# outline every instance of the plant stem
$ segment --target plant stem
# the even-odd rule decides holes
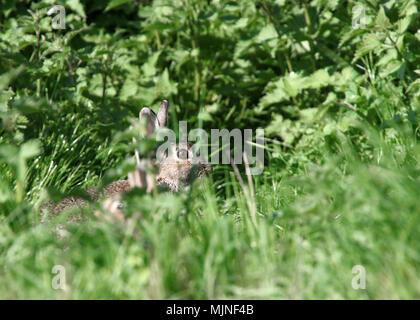
[[[107,74],[105,73],[103,73],[103,80],[102,95],[102,105],[104,105],[105,100],[106,88]]]

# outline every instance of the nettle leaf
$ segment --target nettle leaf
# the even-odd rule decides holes
[[[381,75],[379,76],[385,77],[395,72],[396,72],[399,78],[402,78],[405,72],[405,62],[404,62],[397,60],[391,60],[386,64],[384,68],[381,69],[379,73]]]
[[[157,87],[157,97],[167,97],[171,95],[172,94],[177,94],[177,88],[176,83],[170,80],[169,78],[169,74],[168,69],[165,69],[164,71],[159,78],[156,85]]]
[[[345,93],[345,101],[349,102],[350,103],[354,103],[358,102],[361,98],[359,92],[358,87],[355,82],[350,82],[347,87]]]
[[[399,34],[403,34],[408,28],[410,25],[412,20],[411,16],[406,16],[408,17],[404,17],[404,18],[397,21],[397,30]]]
[[[124,81],[124,83],[121,89],[119,97],[121,100],[126,101],[137,95],[139,84],[138,86],[138,81],[128,78]]]
[[[213,119],[213,118],[210,113],[204,110],[202,110],[198,115],[198,119],[202,120],[203,121],[212,121]]]
[[[351,67],[346,67],[340,72],[338,72],[334,73],[330,79],[331,83],[337,89],[335,90],[345,91],[345,90],[350,82],[355,82],[357,77],[360,75]]]
[[[15,163],[19,153],[19,149],[16,146],[7,144],[2,144],[4,145],[0,145],[0,160],[1,160],[9,164],[13,164]]]
[[[361,43],[357,49],[354,58],[352,62],[353,63],[370,52],[372,52],[380,48],[382,44],[380,40],[380,39],[379,35],[371,33],[364,36]]]
[[[146,63],[143,64],[141,68],[142,71],[144,76],[148,78],[152,77],[156,74],[157,70],[156,68],[156,64],[161,53],[161,51],[158,51],[152,55],[147,59]]]
[[[25,97],[23,98],[19,98],[14,100],[9,103],[9,106],[17,110],[23,114],[28,114],[37,113],[54,109],[55,107],[53,104],[49,103],[46,99],[37,97]]]
[[[381,6],[376,18],[375,22],[376,26],[377,26],[382,29],[387,29],[391,27],[392,25],[386,15],[383,7]]]
[[[347,42],[357,37],[358,36],[363,35],[365,32],[365,30],[361,28],[354,29],[350,27],[348,27],[347,30],[340,39],[340,41],[338,47],[340,48],[344,46]]]
[[[83,6],[80,2],[80,0],[69,0],[66,2],[66,6],[67,5],[78,14],[84,18],[86,18],[86,15]]]
[[[283,122],[283,116],[278,114],[279,115],[275,115],[274,119],[271,122],[265,129],[265,130],[269,136],[270,135],[277,133],[279,129]]]
[[[403,35],[398,37],[396,41],[396,46],[400,52],[404,52],[405,50],[405,46],[404,39],[407,33],[403,34]]]
[[[123,4],[124,4],[134,1],[132,0],[111,0],[110,2],[109,0],[107,7],[105,8],[105,12],[109,11]]]
[[[397,59],[398,58],[398,54],[396,50],[394,49],[389,49],[391,50],[387,50],[386,54],[381,57],[377,63],[377,66],[381,67],[386,66],[392,61]]]
[[[316,116],[319,111],[319,109],[317,108],[309,108],[305,109],[299,110],[299,114],[300,118],[303,122],[310,123],[316,119]]]
[[[416,93],[420,94],[420,78],[418,79],[417,79],[410,84],[407,90],[407,92],[418,92]]]
[[[25,68],[22,66],[18,66],[20,67],[4,74],[0,75],[0,90],[3,90],[7,88],[12,80],[16,78],[23,70]]]
[[[174,61],[176,64],[176,68],[179,73],[179,71],[181,66],[185,63],[190,60],[191,56],[190,57],[191,51],[189,50],[181,49],[177,49],[172,51],[171,51],[169,55],[172,61]]]
[[[282,85],[283,89],[288,96],[289,97],[294,97],[301,92],[301,91],[304,87],[304,83],[305,79],[295,74],[292,74],[291,76],[283,78],[283,83]]]
[[[8,109],[8,103],[10,100],[14,95],[14,93],[10,87],[8,90],[4,90],[0,91],[0,113],[2,112],[6,112]]]
[[[413,111],[415,110],[410,109],[407,114],[407,118],[412,124],[417,125],[419,121],[419,117],[417,113],[417,112]]]
[[[417,9],[418,3],[417,5],[417,0],[405,0],[407,1],[402,1],[402,3],[399,3],[398,10],[399,8],[400,16],[409,16],[414,15],[418,13],[418,7]]]
[[[281,102],[296,96],[306,89],[318,89],[329,85],[334,83],[334,78],[330,76],[327,70],[323,69],[317,71],[309,76],[305,77],[295,73],[292,73],[268,85],[266,90],[267,94],[263,96],[259,103],[259,107],[264,108],[272,104]]]
[[[401,63],[399,68],[395,71],[397,78],[398,78],[402,80],[404,79],[407,65],[407,62],[405,61]]]
[[[246,40],[244,41],[238,41],[236,44],[234,54],[234,58],[236,59],[240,57],[243,53],[247,51],[247,50],[252,44],[253,43],[252,40]]]
[[[278,37],[275,29],[273,25],[271,24],[269,24],[262,29],[256,37],[255,40],[256,43],[260,43],[264,42],[268,40],[276,39]]]
[[[308,77],[307,76],[304,80],[304,86],[305,88],[309,88],[316,89],[324,87],[330,84],[331,80],[331,76],[329,74],[327,70],[323,69],[317,71]]]
[[[37,140],[29,140],[22,145],[20,149],[20,156],[25,160],[33,157],[39,154],[40,150],[40,142]]]
[[[246,28],[247,27],[249,23],[249,19],[247,17],[244,17],[240,18],[240,19],[236,21],[235,26],[234,24],[233,28],[238,29]]]
[[[289,119],[285,119],[280,115],[276,115],[272,122],[267,126],[265,130],[269,136],[276,136],[281,137],[286,145],[291,145],[294,141],[296,137],[300,134],[302,124],[299,122],[293,122]]]
[[[137,90],[137,96],[134,98],[137,98],[142,103],[146,105],[148,105],[152,104],[154,100],[155,100],[157,95],[156,92],[156,88],[154,87],[149,87],[139,86]]]
[[[263,96],[260,100],[259,105],[262,109],[272,104],[280,102],[285,100],[289,98],[289,95],[285,92],[283,84],[283,82],[279,80],[279,81],[275,83],[274,88],[269,90],[268,93]]]
[[[147,6],[143,7],[139,10],[138,15],[143,18],[146,18],[148,21],[147,27],[152,27],[153,30],[156,30],[156,28],[163,30],[168,27],[167,25],[174,22],[175,18],[180,19],[179,13],[184,13],[183,11],[181,12],[175,7],[173,3],[168,2],[168,6],[163,3],[153,2],[152,6]]]
[[[322,131],[325,136],[331,135],[335,133],[337,129],[337,123],[334,121],[329,121],[324,127]]]

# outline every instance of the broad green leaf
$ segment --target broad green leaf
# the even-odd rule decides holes
[[[164,71],[159,78],[156,85],[157,87],[157,98],[161,99],[164,98],[168,97],[173,94],[177,94],[177,88],[176,83],[175,83],[169,79],[169,74],[168,69],[165,69]]]
[[[324,87],[330,84],[331,80],[331,78],[329,74],[325,69],[322,69],[317,71],[308,77],[305,78],[304,85],[305,88],[311,88],[315,89]]]
[[[275,28],[270,24],[261,29],[261,30],[255,39],[256,44],[257,43],[261,43],[265,41],[270,40],[277,38],[277,34]]]
[[[2,144],[4,145],[0,145],[0,159],[10,164],[15,164],[18,156],[19,150],[16,146],[8,144]]]
[[[418,79],[417,79],[410,84],[407,90],[409,92],[420,92],[420,78]]]
[[[148,61],[144,64],[143,65],[141,69],[145,77],[149,78],[155,75],[157,70],[156,68],[156,64],[161,53],[161,51],[157,51],[146,60]]]
[[[105,10],[105,12],[109,11],[123,4],[124,4],[134,1],[132,0],[113,0],[109,1],[107,6]]]
[[[30,140],[26,142],[20,147],[20,156],[25,160],[33,157],[39,154],[40,150],[40,142],[36,140]]]
[[[411,23],[411,16],[407,16],[402,19],[398,20],[397,25],[399,34],[403,34],[407,29]]]
[[[381,69],[380,74],[382,77],[386,77],[391,74],[400,70],[400,72],[404,73],[404,71],[399,69],[404,67],[404,62],[397,60],[391,60]],[[404,75],[400,73],[399,76]]]
[[[391,24],[385,13],[384,8],[381,6],[376,18],[375,23],[377,26],[383,29],[387,29],[391,27]]]
[[[370,33],[372,34],[367,34],[362,40],[361,44],[358,47],[356,51],[355,56],[353,60],[353,63],[365,55],[376,50],[381,47],[381,42],[379,36],[376,34]]]
[[[86,15],[83,6],[83,4],[81,4],[80,0],[68,0],[66,3],[70,8],[76,12],[81,16],[85,18],[86,18]]]

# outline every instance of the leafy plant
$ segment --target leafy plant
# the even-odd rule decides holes
[[[418,298],[419,246],[418,224],[420,79],[419,12],[416,0],[363,1],[307,0],[297,1],[112,0],[106,1],[8,1],[0,1],[0,298],[350,298],[354,299]],[[142,106],[155,108],[163,97],[171,102],[169,127],[178,130],[178,120],[187,120],[189,128],[265,129],[265,172],[242,183],[228,165],[216,165],[210,177],[179,193],[149,195],[138,189],[124,195],[125,212],[134,221],[127,229],[96,220],[93,214],[101,205],[92,203],[82,210],[83,224],[70,223],[66,212],[41,225],[38,210],[43,202],[124,177],[134,164],[128,157],[135,147],[148,151],[149,142],[130,143],[132,136],[139,134],[135,121]],[[51,289],[52,266],[63,265],[68,273],[65,291]],[[367,290],[354,290],[351,286],[353,265],[364,265],[367,273]],[[47,12],[54,5],[65,6],[65,30],[53,29]],[[352,23],[354,6],[363,6],[366,24]],[[58,240],[52,231],[64,226],[68,236]],[[256,194],[245,192],[252,182]]]

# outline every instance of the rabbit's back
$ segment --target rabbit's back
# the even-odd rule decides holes
[[[87,197],[90,201],[97,201],[103,198],[107,198],[112,196],[116,194],[122,193],[130,189],[130,183],[126,180],[119,180],[109,184],[99,193],[97,187],[92,187],[85,190]],[[87,200],[79,197],[71,196],[65,198],[58,202],[50,201],[41,206],[41,215],[46,209],[51,213],[56,214],[68,208],[76,206],[83,207],[87,205]]]
[[[111,183],[101,190],[95,187],[86,190],[88,200],[77,197],[70,196],[57,203],[51,201],[45,204],[41,208],[41,214],[45,209],[54,214],[59,213],[67,208],[75,206],[84,207],[89,200],[94,202],[105,199],[103,206],[107,207],[105,211],[117,211],[122,214],[120,211],[122,194],[134,187],[143,188],[149,193],[157,185],[174,192],[189,184],[195,179],[205,175],[211,170],[211,165],[206,163],[201,157],[196,158],[196,153],[192,144],[186,141],[172,142],[168,145],[168,149],[162,153],[159,162],[149,158],[144,159],[140,159],[138,151],[136,149],[135,154],[137,165],[137,169],[128,174],[128,180],[119,180]],[[151,109],[146,107],[141,110],[139,116],[140,120],[145,120],[147,132],[144,137],[150,136],[155,130],[166,126],[168,114],[168,100],[163,100],[156,115]],[[154,167],[157,169],[157,176],[150,174],[150,169]]]

